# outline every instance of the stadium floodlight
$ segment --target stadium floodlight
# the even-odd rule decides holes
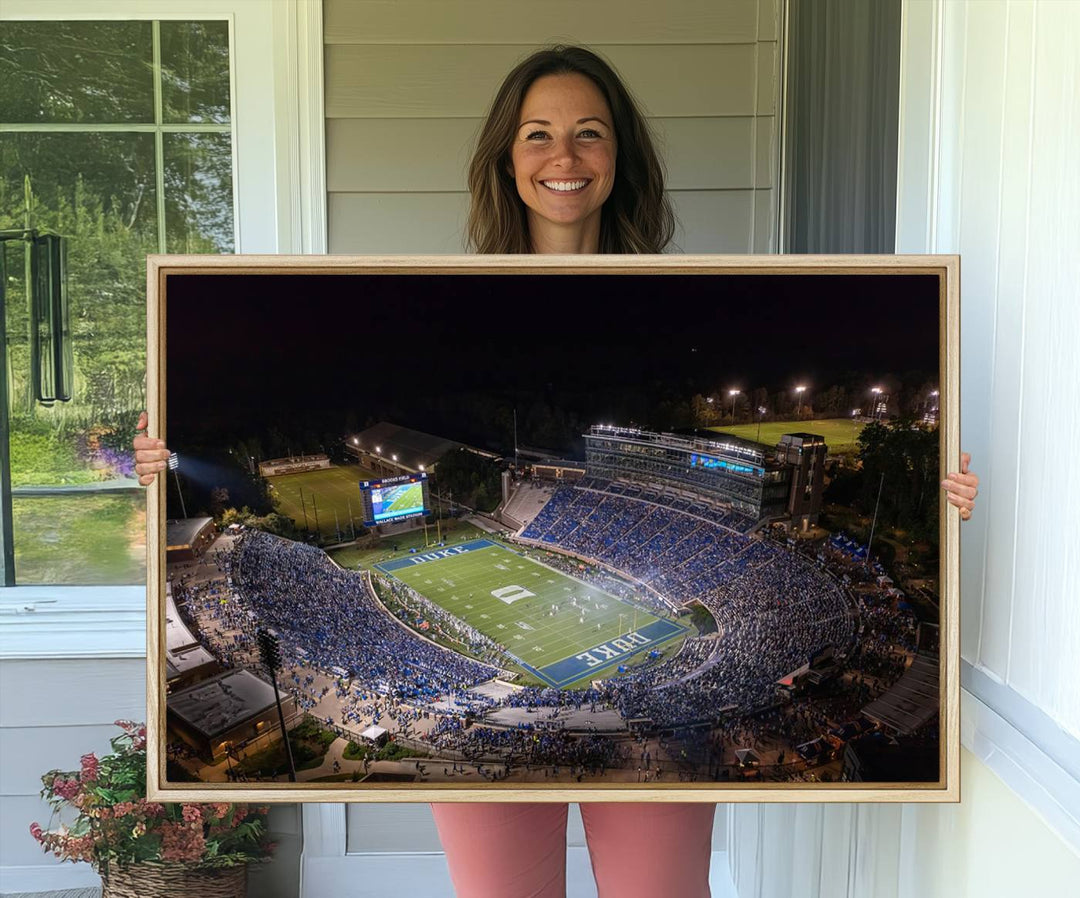
[[[256,641],[261,662],[269,676],[273,687],[281,732],[289,764],[289,782],[296,782],[295,764],[283,713],[276,677],[282,665],[282,657],[279,637],[275,631],[267,628],[259,627],[256,632]]]
[[[381,447],[379,446],[375,446],[375,453],[377,454],[381,453]]]
[[[741,390],[735,389],[729,389],[729,395],[731,398],[732,407],[731,408],[731,414],[732,424],[734,424],[734,418],[736,397],[741,393]]]
[[[399,461],[398,460],[398,458],[397,454],[392,454],[391,459],[395,462]]]
[[[186,506],[179,482],[178,475],[179,459],[176,452],[170,452],[167,463],[168,469],[173,471],[178,494],[180,499],[183,518],[187,520]]]
[[[883,410],[883,405],[887,405],[888,396],[884,392],[883,387],[876,386],[870,389],[874,396],[874,401],[873,418],[879,419]],[[882,399],[883,394],[885,398]]]
[[[357,437],[354,437],[352,442],[355,446],[359,446],[359,441]]]
[[[425,465],[423,464],[419,464],[419,470],[421,471],[425,471]]]
[[[804,385],[798,385],[794,388],[798,398],[797,417],[801,416],[801,406],[802,394],[808,388]]]

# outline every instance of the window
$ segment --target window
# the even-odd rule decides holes
[[[155,252],[232,252],[235,246],[229,21],[6,21],[0,41],[0,224],[5,266],[3,322],[6,342],[14,560],[17,583],[132,584],[145,580],[145,497],[133,476],[130,444],[136,416],[145,403],[145,254]],[[35,399],[30,375],[31,323],[27,299],[26,232],[48,232],[66,237],[68,304],[74,378],[72,400],[44,405]]]

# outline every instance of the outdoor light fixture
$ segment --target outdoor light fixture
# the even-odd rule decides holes
[[[797,418],[801,413],[801,401],[802,393],[808,388],[804,385],[798,385],[794,388],[798,397],[797,412]]]
[[[183,518],[187,520],[186,505],[183,495],[178,477],[179,458],[177,452],[171,452],[167,461],[167,466],[169,470],[173,471],[177,490],[180,500]]]

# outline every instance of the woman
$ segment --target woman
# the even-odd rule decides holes
[[[516,67],[501,85],[484,124],[467,178],[472,202],[468,223],[469,247],[480,253],[660,253],[670,244],[675,222],[663,188],[663,175],[644,117],[614,71],[594,53],[575,46],[538,51]],[[566,803],[442,803],[431,806],[459,898],[559,898],[565,894]],[[714,803],[586,803],[580,806],[600,897],[640,898],[666,894],[697,898],[709,895],[708,878]],[[967,471],[969,457],[963,455],[962,470],[941,484],[964,518],[970,517],[979,479]],[[162,441],[136,437],[136,470],[145,485],[163,468],[168,454]]]

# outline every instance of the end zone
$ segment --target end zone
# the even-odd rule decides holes
[[[373,565],[377,570],[389,574],[395,571],[413,567],[425,563],[449,558],[490,547],[504,548],[499,544],[487,539],[480,538],[454,546],[450,546],[427,552],[413,554],[402,558],[380,563]]]
[[[582,678],[591,670],[599,670],[612,664],[629,659],[643,650],[654,647],[682,631],[683,627],[669,620],[659,619],[643,627],[570,656],[533,672],[550,685],[559,688]]]

